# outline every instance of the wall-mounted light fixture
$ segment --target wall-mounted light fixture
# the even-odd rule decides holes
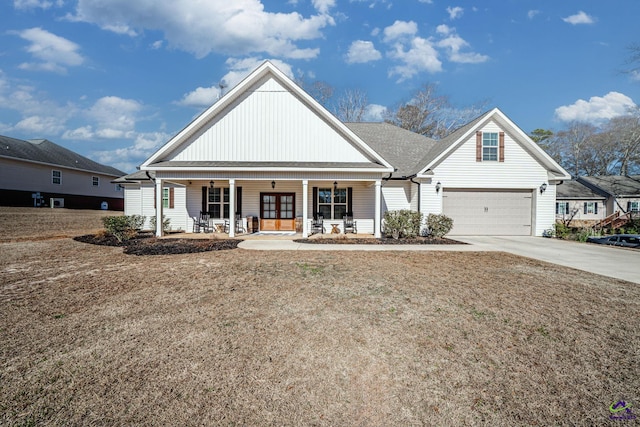
[[[337,191],[337,185],[338,185],[337,181],[334,181],[333,185],[334,193]]]
[[[542,183],[540,187],[540,192],[541,194],[545,192],[547,188],[547,183]]]
[[[214,187],[214,182],[212,179],[209,183],[210,190],[211,189],[215,188]]]
[[[441,188],[441,182],[438,181],[436,184],[435,188],[436,192],[436,193],[440,193],[439,192]]]
[[[272,180],[271,183],[271,188],[274,189],[276,184],[275,181]]]

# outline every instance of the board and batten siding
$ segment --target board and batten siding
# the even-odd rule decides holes
[[[469,135],[466,141],[440,163],[433,168],[433,176],[431,180],[425,179],[421,186],[421,196],[422,212],[426,215],[430,213],[442,213],[442,195],[444,189],[527,189],[533,192],[533,209],[532,216],[533,234],[538,236],[542,235],[543,231],[552,227],[555,222],[555,184],[549,181],[547,170],[505,131],[504,162],[492,161],[476,162],[476,137],[475,133]],[[491,120],[479,130],[483,132],[500,132],[504,130]],[[548,184],[547,190],[542,194],[537,190],[543,182]],[[441,183],[442,189],[436,194],[435,187],[437,182]]]
[[[206,130],[185,142],[180,148],[167,156],[165,160],[184,161],[204,161],[208,160],[225,161],[338,162],[365,162],[370,160],[341,134],[274,79],[268,79],[260,82],[222,114],[215,118],[213,122],[207,125]]]

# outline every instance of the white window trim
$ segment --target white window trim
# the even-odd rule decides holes
[[[325,187],[323,188],[318,188],[318,198],[317,202],[318,212],[320,212],[320,206],[330,206],[331,218],[323,218],[329,220],[341,220],[344,218],[335,218],[335,206],[344,206],[346,214],[349,204],[349,193],[347,188],[337,188]],[[331,194],[330,203],[321,203],[321,192],[324,190],[329,190]],[[336,192],[341,190],[345,192],[345,203],[336,203],[335,200]]]
[[[229,219],[227,214],[225,218],[225,204],[227,207],[227,212],[230,212],[230,191],[229,187],[216,187],[212,189],[218,191],[219,191],[220,197],[218,202],[211,201],[212,190],[210,187],[207,192],[207,209],[210,214],[212,213],[211,205],[219,205],[220,213],[220,217],[211,217],[214,219]],[[225,190],[227,193],[227,201],[225,201]]]
[[[168,188],[163,188],[162,191],[162,205],[163,209],[168,209],[170,205],[170,189]]]
[[[491,162],[499,160],[499,139],[500,137],[498,132],[482,132],[482,161],[489,161]],[[495,141],[496,145],[491,145],[485,144],[485,136],[491,136],[495,134]],[[495,159],[491,158],[485,158],[485,149],[490,149],[492,153],[495,149]],[[488,143],[488,138],[487,141]]]
[[[99,187],[100,185],[100,178],[96,176],[92,176],[92,186]]]
[[[640,212],[640,201],[630,201],[629,210],[631,212],[637,213]]]

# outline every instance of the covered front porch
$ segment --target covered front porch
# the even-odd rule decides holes
[[[357,177],[335,174],[329,177],[313,177],[298,179],[275,174],[262,179],[248,177],[198,176],[177,179],[172,176],[162,177],[158,172],[154,180],[141,187],[141,200],[152,191],[154,211],[142,213],[148,217],[158,216],[169,220],[169,229],[193,233],[199,230],[197,226],[201,213],[207,213],[213,231],[233,237],[239,234],[299,233],[304,239],[314,232],[343,232],[343,216],[351,215],[357,225],[357,234],[381,237],[382,176]],[[312,229],[312,225],[318,214],[324,217],[322,230]],[[163,236],[162,221],[156,221],[155,235]]]

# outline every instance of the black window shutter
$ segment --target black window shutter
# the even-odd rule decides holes
[[[556,207],[555,212],[557,214],[559,214],[559,203],[556,203]]]
[[[347,214],[351,216],[353,216],[353,206],[352,201],[353,193],[353,189],[352,187],[348,187],[347,190]]]
[[[630,212],[631,210],[631,202],[629,201],[627,201],[627,212]]]
[[[588,211],[587,202],[584,202],[584,214],[587,214]]]
[[[208,187],[204,186],[202,188],[202,203],[201,210],[202,212],[206,212],[207,210],[207,188]]]
[[[242,187],[236,187],[236,215],[242,216]]]
[[[597,214],[598,212],[598,203],[596,202],[594,202],[594,214]]]
[[[313,187],[312,189],[312,193],[313,213],[312,211],[313,218],[316,218],[317,214],[318,206],[318,187]]]

